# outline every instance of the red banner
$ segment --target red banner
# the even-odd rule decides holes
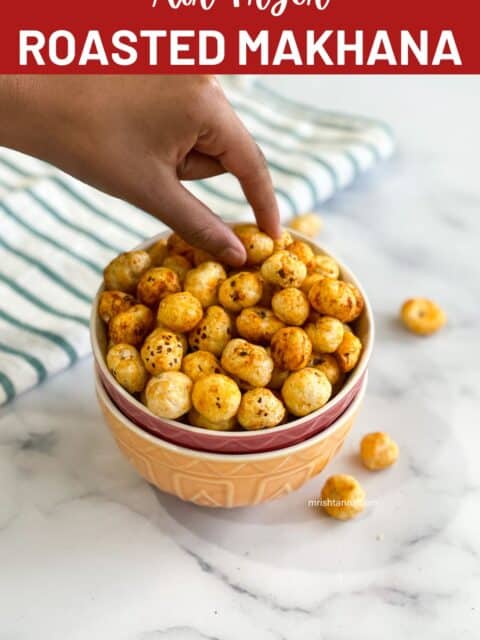
[[[476,30],[480,21],[478,5],[471,0],[457,3],[428,0],[402,0],[387,2],[380,0],[138,0],[134,2],[97,1],[27,0],[21,3],[10,3],[4,8],[0,26],[1,46],[0,73],[301,73],[321,74],[480,73],[480,63]]]

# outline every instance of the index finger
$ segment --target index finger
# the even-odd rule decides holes
[[[216,156],[226,170],[236,176],[240,183],[247,199],[252,207],[259,226],[264,231],[274,238],[278,238],[281,232],[278,205],[268,165],[262,152],[225,97],[223,96],[222,104],[214,113],[215,120],[211,126],[213,135],[205,137],[201,150]]]

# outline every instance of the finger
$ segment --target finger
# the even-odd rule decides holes
[[[177,168],[177,175],[180,180],[193,180],[209,178],[225,173],[226,170],[223,166],[217,159],[192,149]]]
[[[233,266],[241,266],[246,261],[246,251],[239,239],[227,225],[207,207],[190,193],[178,180],[173,174],[162,182],[162,196],[148,209],[155,215],[182,236],[187,242],[216,256],[222,261]]]
[[[273,237],[278,237],[281,232],[278,206],[270,173],[263,154],[224,96],[219,97],[223,104],[214,112],[215,120],[210,125],[210,132],[197,142],[197,147],[201,152],[215,156],[227,170],[237,177],[241,184],[244,193],[253,209],[260,228]]]
[[[240,127],[237,134],[226,133],[233,138],[227,142],[227,151],[219,158],[225,168],[238,178],[246,197],[254,211],[256,219],[260,228],[272,237],[277,238],[281,234],[279,210],[271,176],[264,156],[260,149],[240,122]],[[236,145],[234,139],[238,140]]]

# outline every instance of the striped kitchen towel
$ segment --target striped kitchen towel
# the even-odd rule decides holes
[[[0,149],[0,406],[72,364],[89,353],[88,320],[90,303],[101,280],[103,266],[117,254],[160,232],[165,227],[155,219],[123,202],[106,195],[35,159],[6,149]],[[316,110],[281,97],[258,81],[249,82],[242,78],[226,77],[221,79],[229,99],[264,151],[271,170],[283,218],[312,209],[349,184],[360,174],[391,154],[394,146],[391,132],[383,123],[360,117]],[[251,218],[252,214],[235,179],[227,175],[187,184],[193,193],[227,220]]]

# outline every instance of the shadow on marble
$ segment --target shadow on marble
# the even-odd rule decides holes
[[[466,484],[463,448],[453,435],[446,417],[428,409],[417,399],[406,402],[367,396],[366,404],[343,450],[322,474],[299,491],[277,501],[254,507],[231,510],[211,510],[197,507],[156,491],[158,502],[165,511],[165,518],[160,518],[161,528],[168,527],[170,536],[186,548],[198,548],[198,539],[236,555],[269,565],[312,571],[358,571],[394,563],[418,545],[439,533],[454,517]],[[368,499],[366,511],[356,520],[344,523],[332,520],[317,509],[308,506],[308,500],[316,498],[326,477],[335,472],[353,473],[366,489]],[[361,435],[373,430],[388,430],[400,445],[401,457],[396,466],[383,472],[368,472],[359,462],[356,452]]]

